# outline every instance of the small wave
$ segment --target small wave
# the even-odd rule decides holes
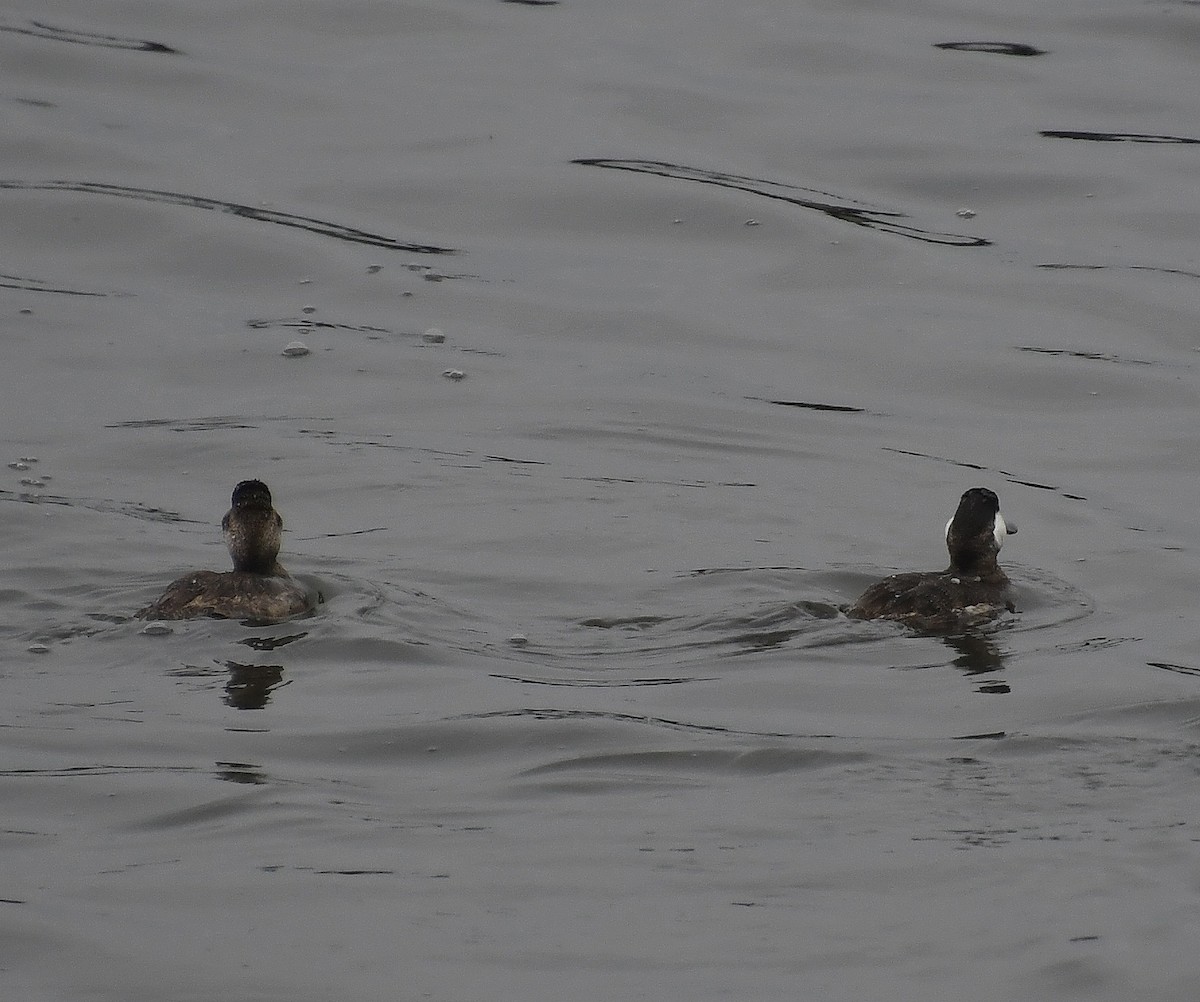
[[[433,255],[451,255],[459,253],[457,249],[435,245],[401,241],[391,237],[312,217],[198,195],[99,182],[56,180],[0,180],[0,190],[25,191],[44,191],[106,196],[220,212],[259,222],[299,229],[349,242],[410,253]]]
[[[822,412],[851,413],[857,414],[868,413],[866,409],[857,406],[794,400],[770,399],[755,397],[749,397],[745,399],[768,403],[774,405]]]
[[[1165,363],[1144,359],[1133,358],[1107,353],[1095,352],[1028,345],[1030,346],[1017,346],[1017,350],[1042,355],[1073,358],[1090,361],[1102,361],[1120,364],[1150,366],[1161,365]]]
[[[597,771],[605,782],[620,782],[622,772],[655,773],[677,776],[685,774],[719,774],[774,775],[786,772],[805,772],[819,769],[861,764],[875,757],[865,752],[837,751],[824,749],[771,747],[746,750],[692,749],[640,751],[620,753],[580,755],[561,759],[528,769],[518,775],[526,778],[547,776],[568,772]]]
[[[882,446],[882,451],[929,460],[961,468],[993,474],[1004,478],[1011,483],[1058,494],[1066,499],[1085,502],[1087,498],[1080,494],[1066,490],[1058,486],[1025,478],[1017,474],[995,467],[991,467],[977,463],[911,450],[888,446]]]
[[[934,42],[934,47],[945,50],[984,53],[1023,57],[1032,57],[1046,54],[1046,50],[1042,50],[1026,43],[990,41]]]
[[[105,298],[116,294],[116,293],[76,289],[50,285],[43,280],[15,275],[0,274],[0,288],[4,288],[29,292],[62,295],[80,297]]]
[[[26,26],[10,25],[0,25],[0,31],[24,35],[41,39],[106,48],[175,55],[182,54],[180,50],[162,43],[143,39],[70,29],[55,26],[30,19]]]
[[[1172,276],[1178,276],[1188,278],[1200,278],[1200,273],[1184,269],[1160,266],[1142,265],[1120,265],[1082,264],[1059,262],[1042,263],[1035,266],[1040,269],[1054,270],[1100,271],[1114,269],[1122,269],[1131,271],[1152,272]]]
[[[1183,144],[1199,144],[1200,140],[1196,138],[1161,134],[1147,134],[1066,130],[1043,130],[1038,133],[1044,137],[1108,143]]]
[[[866,203],[824,191],[786,183],[652,160],[601,158],[580,158],[570,161],[575,164],[639,173],[736,190],[815,211],[849,224],[944,246],[971,247],[989,246],[993,241],[980,237],[926,230],[899,222],[907,213],[871,206]]]
[[[147,521],[192,524],[206,524],[200,521],[186,518],[177,512],[152,506],[139,502],[116,499],[94,498],[48,494],[36,491],[14,491],[0,488],[0,500],[28,504],[81,508],[104,513],[117,513]]]
[[[721,734],[741,737],[770,738],[832,737],[832,735],[801,735],[782,732],[758,731],[734,729],[722,726],[647,715],[600,710],[572,709],[552,707],[526,707],[522,708],[463,714],[449,719],[456,721],[467,720],[530,719],[540,721],[589,720],[644,725],[665,730],[710,734]]]

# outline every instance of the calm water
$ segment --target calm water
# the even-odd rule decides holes
[[[25,1000],[635,999],[1195,998],[1200,647],[1193,623],[1200,555],[1193,499],[1200,340],[1197,77],[1200,7],[1187,2],[913,5],[820,2],[545,4],[435,0],[341,4],[19,3],[0,17],[2,411],[3,558],[0,984]],[[942,527],[963,488],[990,485],[1021,530],[1004,548],[1022,612],[983,637],[949,642],[844,619],[837,610],[882,572],[943,564]],[[131,615],[186,568],[225,566],[218,525],[234,482],[255,475],[268,481],[287,522],[284,561],[328,599],[316,617],[269,628],[205,620],[150,634]]]

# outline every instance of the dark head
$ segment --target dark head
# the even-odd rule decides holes
[[[230,510],[222,519],[222,530],[235,570],[266,575],[282,573],[276,562],[281,543],[282,518],[273,508],[270,491],[264,483],[258,480],[247,480],[239,483],[233,491]]]
[[[949,570],[975,575],[1002,574],[995,560],[1006,534],[1016,533],[1016,525],[1009,526],[1000,513],[998,495],[986,488],[977,487],[967,490],[962,496],[958,508],[946,527],[946,540],[950,558]]]
[[[272,499],[269,489],[266,484],[259,480],[246,480],[237,484],[232,493],[231,500],[231,509],[254,508],[268,510],[272,509]]]

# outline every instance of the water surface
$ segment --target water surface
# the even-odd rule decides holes
[[[1200,659],[1190,608],[1200,565],[1192,510],[1200,274],[1195,248],[1194,4],[1014,6],[828,4],[454,3],[17,5],[0,19],[3,229],[0,298],[9,359],[0,376],[5,624],[0,630],[5,874],[0,900],[5,986],[27,999],[757,998],[1194,998],[1195,783]],[[1022,529],[1004,548],[1021,612],[978,637],[945,640],[848,620],[838,611],[879,574],[943,564],[942,526],[964,488],[990,486]],[[132,614],[187,568],[225,566],[218,525],[234,483],[267,480],[286,519],[284,563],[327,597],[319,615],[270,628],[204,620],[150,633]]]

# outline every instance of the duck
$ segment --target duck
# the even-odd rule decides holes
[[[315,603],[308,589],[288,573],[278,560],[284,520],[274,506],[270,490],[263,481],[255,479],[238,482],[232,493],[230,508],[221,521],[223,537],[233,564],[233,570],[224,572],[201,570],[191,572],[174,580],[156,601],[139,612],[138,618],[153,620],[178,620],[202,617],[237,619],[270,624],[312,612]]]
[[[972,487],[963,493],[955,513],[946,524],[945,535],[950,562],[946,570],[896,574],[870,585],[846,612],[853,619],[896,621],[920,632],[950,634],[986,623],[1016,609],[1011,583],[996,559],[1006,536],[1017,532],[1016,525],[1003,519],[997,494],[985,487]]]

